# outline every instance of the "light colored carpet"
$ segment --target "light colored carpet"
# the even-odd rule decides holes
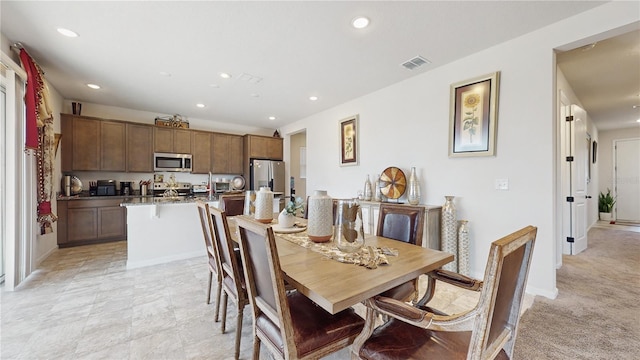
[[[515,346],[514,359],[638,359],[640,355],[640,312],[638,304],[640,297],[640,233],[603,227],[593,227],[589,232],[589,248],[577,256],[563,256],[563,265],[557,273],[558,298],[551,300],[537,296],[533,305],[522,317]]]

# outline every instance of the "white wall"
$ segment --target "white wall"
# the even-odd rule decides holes
[[[306,118],[282,128],[282,134],[292,134],[306,128],[307,137],[308,191],[325,188],[333,197],[353,197],[361,187],[367,174],[378,174],[387,166],[397,166],[407,171],[414,165],[418,168],[424,204],[442,204],[446,195],[455,195],[459,219],[470,219],[472,275],[482,277],[490,243],[494,240],[529,224],[538,226],[538,235],[528,286],[529,292],[550,297],[556,296],[555,264],[556,190],[555,184],[556,128],[555,72],[554,49],[640,20],[639,4],[634,2],[617,2],[606,4],[595,9],[425,73],[421,75]],[[501,70],[500,98],[496,157],[448,158],[449,84]],[[339,167],[338,120],[354,114],[360,115],[360,166]],[[509,178],[509,191],[494,191],[495,178]]]

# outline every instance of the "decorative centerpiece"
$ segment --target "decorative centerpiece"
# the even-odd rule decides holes
[[[256,193],[255,208],[255,220],[262,223],[270,223],[273,219],[273,193],[271,192],[269,187],[261,187],[259,191]]]
[[[315,242],[326,242],[330,241],[333,233],[333,199],[328,195],[326,190],[316,190],[314,194],[309,197],[308,210],[308,216],[307,231],[309,239]]]
[[[364,244],[364,233],[361,209],[358,200],[354,199],[348,199],[346,200],[338,200],[336,210],[336,215],[334,231],[334,240],[338,249],[344,252],[351,253],[359,250]]]
[[[293,201],[289,201],[285,207],[280,213],[278,217],[278,223],[279,227],[286,228],[290,228],[294,226],[296,218],[298,211],[304,211],[304,206],[302,198],[298,197]]]

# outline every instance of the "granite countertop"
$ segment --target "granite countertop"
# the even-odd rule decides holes
[[[194,203],[199,200],[207,202],[214,201],[218,201],[218,195],[211,198],[207,195],[203,196],[190,196],[168,197],[154,197],[150,196],[144,197],[131,197],[123,199],[121,206],[134,206],[157,205],[184,204]]]
[[[90,200],[113,199],[126,199],[139,198],[137,199],[144,198],[153,198],[153,195],[149,195],[143,196],[139,195],[125,195],[103,196],[90,196],[88,191],[84,191],[77,195],[70,196],[58,195],[57,201],[65,201],[86,200]]]

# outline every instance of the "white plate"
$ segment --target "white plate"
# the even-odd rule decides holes
[[[276,224],[275,223],[272,227],[273,231],[277,233],[294,233],[301,232],[306,230],[306,227],[302,227],[296,226],[289,228],[284,228],[280,227]]]

